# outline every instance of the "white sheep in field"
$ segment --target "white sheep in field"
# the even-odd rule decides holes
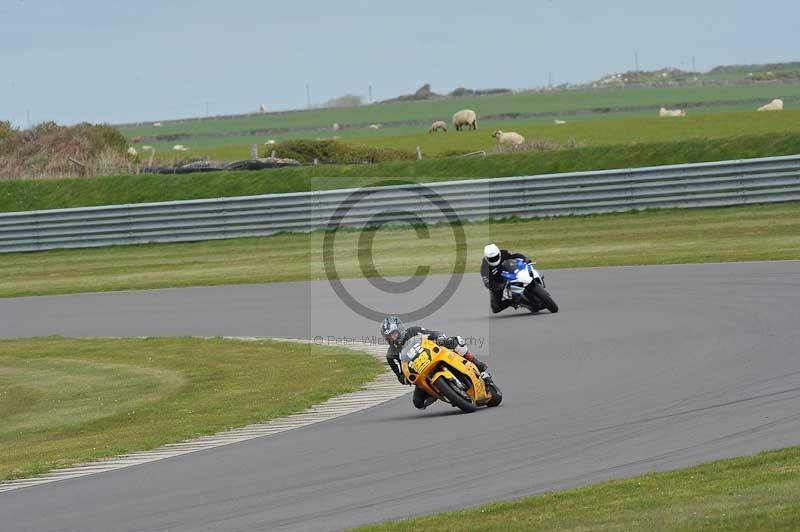
[[[266,141],[265,140],[264,145],[272,145],[276,144],[276,141],[272,139],[270,139]]]
[[[335,132],[340,130],[340,125],[338,122],[334,122],[332,126],[332,130]]]
[[[370,129],[377,130],[382,128],[383,127],[382,124],[371,124],[367,127]]]
[[[685,110],[671,110],[661,107],[659,111],[659,117],[685,117],[686,115]]]
[[[136,157],[138,154],[137,150],[133,147],[129,147],[126,153],[132,157]]]
[[[446,132],[447,130],[446,124],[445,122],[440,120],[441,121],[436,121],[432,123],[429,129],[429,133],[432,133],[441,130]]]
[[[153,125],[153,127],[162,127],[162,123],[160,122],[155,122],[151,125]]]
[[[784,105],[783,100],[779,99],[773,99],[771,102],[762,106],[757,109],[759,111],[775,111],[782,110]]]
[[[457,131],[461,131],[465,126],[473,130],[476,130],[478,126],[477,117],[475,111],[467,109],[456,112],[453,116],[452,121],[453,126]]]
[[[557,125],[561,125],[566,124],[566,121],[557,119],[553,122]]]
[[[189,151],[190,148],[183,146],[185,145],[174,145],[173,148],[174,151],[182,152]]]
[[[523,136],[515,132],[504,132],[500,130],[496,130],[492,135],[492,137],[496,138],[499,144],[515,145],[519,145],[524,144],[525,140]]]

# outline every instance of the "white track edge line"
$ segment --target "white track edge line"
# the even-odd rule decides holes
[[[40,476],[0,482],[0,493],[116,470],[152,462],[276,434],[330,420],[378,405],[408,393],[410,389],[395,382],[393,373],[387,369],[359,390],[334,397],[294,414],[262,423],[253,424],[218,433],[169,444],[150,450],[135,452],[103,460],[77,464],[69,467],[52,470]],[[385,353],[385,346],[356,342],[342,347],[365,352],[383,361]],[[268,340],[307,343],[313,343],[309,340],[260,337],[224,337],[225,339],[255,341]]]

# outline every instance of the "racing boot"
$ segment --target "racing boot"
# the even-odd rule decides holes
[[[436,397],[428,396],[424,401],[420,409],[424,410],[425,409],[436,401]]]
[[[475,357],[471,352],[467,352],[464,356],[465,359],[470,361],[475,364],[475,365],[480,372],[480,376],[488,386],[489,385],[493,384],[492,378],[490,373],[489,373],[487,364],[486,364]]]
[[[418,388],[416,388],[413,395],[412,399],[413,405],[418,409],[423,410],[429,406],[437,399]]]

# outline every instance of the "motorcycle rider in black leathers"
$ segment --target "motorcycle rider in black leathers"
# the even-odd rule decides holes
[[[497,313],[510,306],[517,307],[508,293],[504,298],[504,293],[506,286],[506,282],[500,274],[500,266],[502,262],[508,259],[521,259],[527,262],[531,262],[525,255],[498,248],[495,244],[490,244],[484,247],[484,257],[481,263],[480,273],[485,286],[490,292],[490,304],[493,313]]]
[[[475,364],[487,385],[491,385],[492,381],[487,365],[479,360],[467,350],[465,340],[459,336],[448,337],[441,331],[430,330],[420,326],[412,326],[407,328],[397,316],[386,316],[381,325],[381,334],[389,345],[386,356],[387,362],[396,375],[401,384],[410,384],[402,372],[400,360],[400,353],[405,342],[419,334],[423,334],[441,346],[452,350]],[[413,396],[413,403],[416,408],[423,409],[433,403],[436,399],[420,388],[416,386]]]

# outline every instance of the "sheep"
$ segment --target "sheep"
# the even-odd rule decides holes
[[[561,125],[566,124],[566,121],[557,119],[554,121],[556,125]]]
[[[782,110],[784,104],[783,100],[779,99],[773,99],[771,102],[762,106],[757,109],[759,111],[775,111]]]
[[[461,131],[464,126],[476,131],[478,125],[476,112],[468,109],[456,112],[453,116],[452,120],[453,126],[457,131]]]
[[[270,139],[266,141],[265,140],[264,145],[272,145],[276,144],[276,141],[272,139]]]
[[[155,122],[151,125],[153,125],[153,127],[162,127],[162,123],[160,122]]]
[[[525,140],[523,136],[515,132],[504,132],[500,130],[496,130],[492,135],[492,137],[496,138],[499,144],[518,145],[524,144]]]
[[[332,126],[332,130],[335,132],[340,130],[340,126],[338,122],[334,122]]]
[[[381,124],[371,124],[367,127],[370,129],[377,130],[382,128],[384,126]]]
[[[686,115],[685,110],[669,110],[663,107],[661,107],[659,111],[659,117],[685,117]]]
[[[429,129],[429,133],[432,133],[441,130],[445,132],[447,132],[446,122],[439,120],[441,121],[437,121],[433,122]]]
[[[190,148],[184,146],[179,144],[180,145],[174,145],[172,150],[182,152],[189,151]]]
[[[134,158],[138,156],[138,154],[137,150],[133,147],[129,147],[127,151],[127,154]]]

